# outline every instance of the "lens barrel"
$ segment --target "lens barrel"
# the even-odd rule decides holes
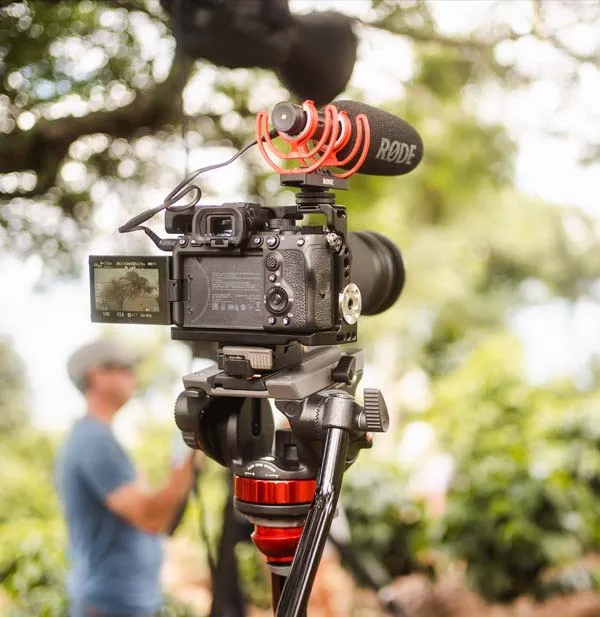
[[[383,235],[371,231],[349,232],[348,240],[352,256],[351,279],[360,289],[362,300],[362,315],[373,315],[381,313],[391,307],[401,294],[405,281],[405,271],[403,261],[399,250],[394,243]]]

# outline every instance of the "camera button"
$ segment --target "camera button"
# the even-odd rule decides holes
[[[289,317],[285,317],[282,319],[283,325],[287,325],[286,326],[290,324],[290,320]]]
[[[271,273],[268,278],[270,282],[275,282],[277,278],[277,276],[275,274]]]
[[[275,325],[277,320],[276,319],[276,318],[271,316],[271,317],[268,318],[268,323],[271,325]]]
[[[263,243],[263,238],[260,236],[256,236],[252,238],[252,244],[256,247],[260,247]]]
[[[278,238],[275,236],[268,236],[266,239],[266,243],[269,248],[276,248],[279,242]]]
[[[272,271],[276,270],[279,266],[280,261],[276,254],[268,254],[265,260],[265,265],[268,270]]]

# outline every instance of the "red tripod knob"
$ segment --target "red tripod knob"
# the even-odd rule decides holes
[[[292,563],[298,543],[302,534],[303,527],[289,527],[285,528],[277,527],[265,527],[256,525],[252,538],[256,546],[265,556],[268,563],[286,565]]]
[[[255,545],[265,556],[269,564],[289,565],[293,560],[298,543],[302,534],[305,512],[299,515],[298,506],[306,505],[306,512],[313,499],[316,487],[316,479],[282,480],[261,480],[234,475],[234,489],[238,510],[250,514],[251,509],[252,518],[261,522],[255,524],[255,530],[252,536]],[[291,523],[287,526],[281,526],[281,520],[287,518]]]

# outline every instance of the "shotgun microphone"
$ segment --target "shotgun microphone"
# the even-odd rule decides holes
[[[332,103],[338,112],[345,112],[354,127],[357,115],[362,114],[368,119],[371,135],[369,148],[364,161],[356,173],[385,176],[406,174],[413,170],[421,161],[423,154],[423,142],[417,131],[405,121],[389,113],[366,104],[347,100],[339,100]],[[301,106],[286,102],[275,105],[271,115],[271,124],[281,134],[291,137],[299,135],[308,128],[309,120],[305,111]],[[337,154],[340,161],[349,155],[356,142],[356,135],[351,135],[349,141]],[[320,119],[313,136],[316,141],[321,138],[324,124]],[[342,169],[351,169],[358,158],[358,154],[354,159],[341,166]]]

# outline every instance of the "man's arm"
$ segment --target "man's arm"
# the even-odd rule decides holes
[[[106,430],[96,430],[89,433],[80,445],[77,461],[78,472],[98,499],[112,511],[138,529],[147,533],[160,534],[167,530],[171,521],[174,517],[178,506],[191,488],[194,477],[193,454],[185,458],[180,465],[172,469],[164,486],[156,492],[150,492],[141,480],[136,478],[136,472],[131,462],[110,432]]]
[[[193,463],[194,455],[192,454],[180,465],[172,469],[164,486],[156,492],[149,492],[137,481],[122,484],[110,493],[106,495],[105,502],[109,509],[138,529],[147,533],[154,534],[166,533],[177,512],[179,506],[191,489],[193,480],[195,476]]]

